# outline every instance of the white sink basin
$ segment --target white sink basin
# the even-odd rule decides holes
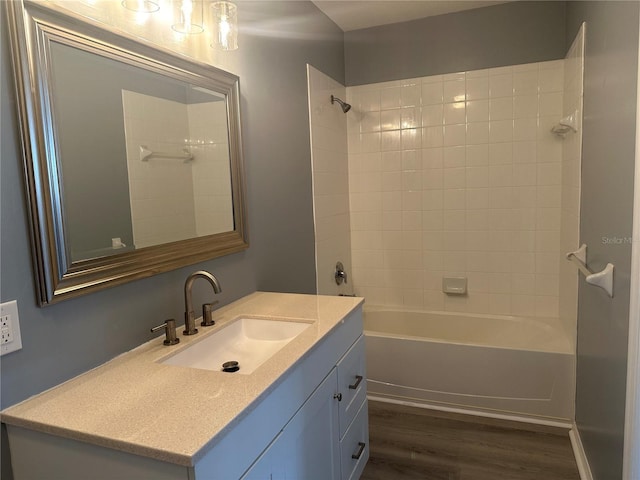
[[[263,363],[312,324],[308,322],[262,319],[241,317],[226,325],[218,331],[201,340],[194,343],[178,353],[162,361],[163,364],[211,370],[222,371],[222,364],[233,360],[239,363],[238,374],[250,374]]]

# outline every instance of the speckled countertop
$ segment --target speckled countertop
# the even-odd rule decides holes
[[[219,438],[255,407],[279,382],[284,374],[343,319],[363,302],[363,298],[304,295],[257,292],[219,309],[214,315],[216,327],[199,328],[200,334],[186,337],[179,331],[180,345],[169,347],[162,345],[163,335],[84,374],[0,412],[2,422],[185,466],[191,466],[215,445],[215,438]],[[221,372],[165,365],[157,362],[207,336],[241,315],[272,318],[309,320],[314,323],[249,375],[232,375]]]

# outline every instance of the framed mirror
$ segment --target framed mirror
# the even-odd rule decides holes
[[[44,305],[248,248],[246,225],[239,106],[239,80],[235,75],[140,42],[35,2],[4,2],[9,26],[24,158],[34,262],[40,305]]]

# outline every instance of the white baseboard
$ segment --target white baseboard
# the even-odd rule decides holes
[[[368,395],[369,400],[415,407],[440,411],[470,415],[534,424],[562,428],[569,430],[573,428],[572,422],[567,421],[557,420],[534,417],[522,416],[514,414],[510,414],[478,410],[466,408],[460,408],[431,404],[415,402],[373,395]]]
[[[573,450],[580,476],[581,480],[593,480],[593,478],[584,448],[582,443],[577,425],[574,423],[572,428],[569,433],[570,438]]]

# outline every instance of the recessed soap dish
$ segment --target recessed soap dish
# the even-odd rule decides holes
[[[444,276],[442,280],[442,286],[443,292],[449,295],[465,295],[467,292],[467,277],[448,277]]]

